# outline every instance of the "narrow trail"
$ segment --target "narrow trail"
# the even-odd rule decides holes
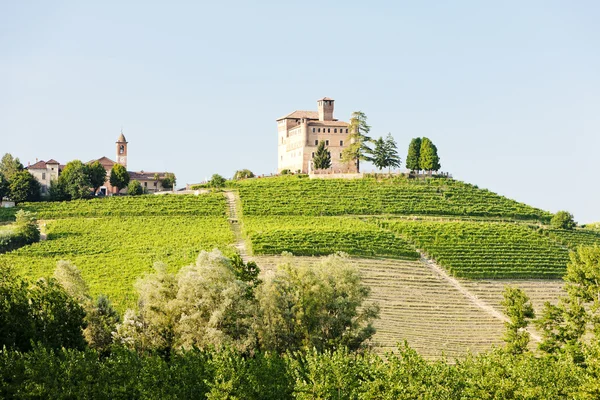
[[[461,284],[458,280],[447,273],[444,269],[439,266],[432,260],[428,258],[421,252],[421,262],[428,266],[436,275],[451,285],[461,293],[475,305],[493,317],[503,322],[508,322],[508,318],[504,314],[480,299]],[[532,340],[536,342],[541,342],[541,337],[530,329],[527,329]]]
[[[234,246],[238,251],[244,262],[248,262],[249,259],[246,244],[242,234],[241,229],[238,218],[238,214],[237,205],[239,200],[239,196],[236,192],[229,190],[225,190],[224,193],[228,207],[228,213],[230,225],[231,229],[234,234],[235,242]]]

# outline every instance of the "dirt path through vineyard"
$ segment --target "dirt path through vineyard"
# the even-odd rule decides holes
[[[248,262],[248,256],[246,244],[241,231],[241,227],[239,223],[238,216],[238,208],[239,196],[236,192],[229,190],[225,190],[224,193],[228,207],[228,213],[230,225],[235,237],[235,246],[238,251],[244,262]]]

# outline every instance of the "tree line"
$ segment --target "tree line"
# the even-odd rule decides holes
[[[376,310],[368,305],[359,277],[342,256],[332,256],[316,268],[296,266],[293,257],[272,275],[260,275],[254,263],[245,263],[238,257],[227,258],[218,252],[202,253],[196,263],[172,275],[162,264],[136,283],[140,305],[121,319],[105,297],[92,298],[76,267],[65,261],[59,263],[53,277],[30,282],[5,269],[0,272],[0,395],[4,398],[178,398],[309,399],[320,398],[353,399],[404,399],[425,398],[446,399],[571,398],[594,399],[600,394],[600,247],[582,248],[572,254],[565,277],[566,295],[555,305],[546,304],[540,318],[536,319],[527,294],[518,288],[506,288],[502,308],[508,318],[504,339],[507,345],[478,355],[468,355],[454,362],[446,360],[426,361],[406,345],[399,344],[397,351],[380,356],[359,343],[372,334],[369,327]],[[528,327],[532,319],[543,335],[538,352],[530,351]]]
[[[380,171],[387,168],[389,173],[394,168],[400,168],[402,161],[398,153],[397,144],[390,133],[384,138],[373,139],[370,135],[371,126],[367,122],[367,115],[363,112],[357,111],[352,113],[348,129],[350,133],[348,137],[350,143],[342,152],[342,161],[354,164],[358,173],[360,170],[360,161],[372,162]],[[441,168],[440,159],[437,153],[437,147],[427,138],[414,138],[410,143],[406,160],[406,167],[412,171],[426,170],[430,172],[437,171]],[[324,142],[320,140],[313,159],[313,166],[315,170],[331,168],[331,155]]]

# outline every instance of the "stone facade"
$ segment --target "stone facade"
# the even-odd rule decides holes
[[[50,187],[51,181],[57,180],[59,175],[62,170],[62,166],[55,160],[52,159],[48,161],[40,161],[36,160],[36,163],[27,167],[27,169],[38,181],[40,183],[42,195],[47,195],[49,191]]]
[[[295,111],[277,120],[278,134],[278,173],[287,168],[293,172],[312,173],[312,160],[320,141],[324,141],[328,150],[331,154],[332,166],[328,171],[332,173],[356,173],[356,166],[352,163],[342,162],[341,157],[342,151],[349,145],[348,133],[348,123],[333,118],[334,104],[335,100],[325,97],[317,101],[319,111]]]

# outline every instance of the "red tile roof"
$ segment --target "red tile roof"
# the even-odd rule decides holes
[[[299,111],[297,110],[285,116],[278,118],[277,121],[285,119],[312,119],[317,120],[319,119],[319,115],[317,111]]]

